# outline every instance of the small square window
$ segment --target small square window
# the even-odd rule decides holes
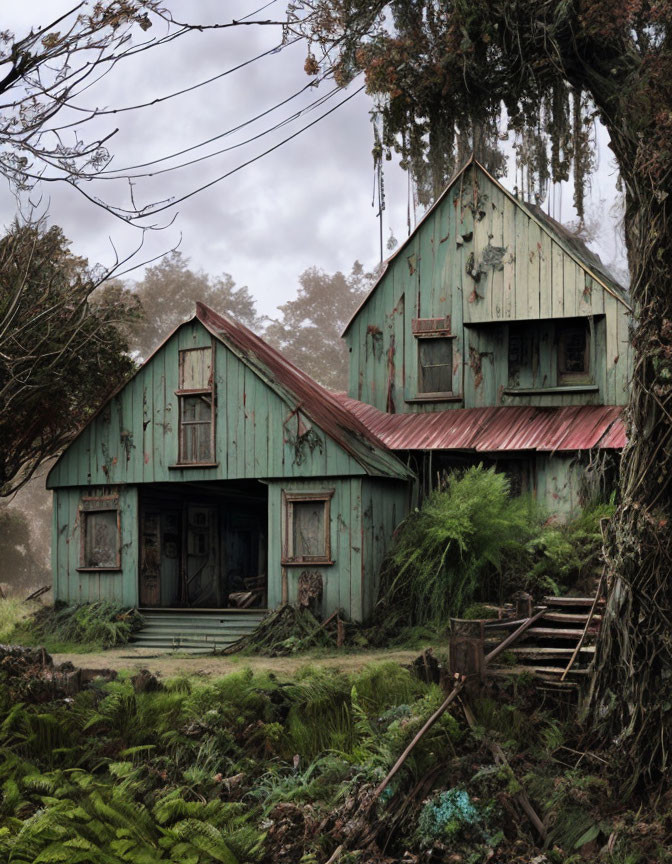
[[[82,538],[80,556],[80,569],[88,569],[115,570],[121,568],[120,545],[120,523],[118,506],[115,499],[102,499],[84,499],[81,505],[80,514]]]
[[[452,394],[452,338],[442,337],[418,337],[418,393],[423,394]]]
[[[330,523],[330,503],[333,491],[310,493],[284,493],[285,507],[285,528],[284,547],[282,564],[331,564]]]

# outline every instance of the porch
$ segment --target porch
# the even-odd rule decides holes
[[[266,610],[268,590],[268,487],[257,481],[207,483],[155,484],[139,487],[139,516],[140,546],[138,581],[139,610],[149,619],[166,623],[187,612],[217,611],[223,621],[243,612]],[[202,614],[193,620],[202,624],[206,620]]]

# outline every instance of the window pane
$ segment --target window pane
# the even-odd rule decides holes
[[[101,511],[99,512],[87,512],[82,514],[84,521],[84,558],[83,567],[117,567],[118,538],[117,529],[117,511]]]
[[[212,402],[210,394],[195,396],[181,397],[181,430],[180,457],[182,462],[208,462],[213,460],[212,445]]]
[[[508,359],[508,373],[509,385],[517,386],[520,375],[523,370],[527,371],[531,370],[530,353],[530,334],[525,328],[510,325],[509,334]]]
[[[180,351],[180,389],[205,389],[211,387],[211,347],[202,349]]]
[[[452,340],[440,338],[425,338],[418,340],[419,360],[419,389],[421,393],[452,392]]]
[[[563,332],[561,337],[562,341],[561,362],[561,371],[569,373],[582,373],[587,371],[586,364],[586,333],[584,328],[573,328]]]
[[[212,461],[213,456],[211,448],[211,423],[194,423],[192,424],[183,424],[181,438],[182,442],[181,451],[181,460],[184,462],[207,462]]]
[[[326,553],[325,542],[325,503],[322,499],[314,501],[298,501],[292,503],[292,543],[291,558],[299,558],[324,557]]]

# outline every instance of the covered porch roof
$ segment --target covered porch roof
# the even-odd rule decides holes
[[[596,448],[605,449],[622,449],[626,442],[625,429],[621,406],[596,406],[590,405],[559,407],[507,406],[460,409],[423,413],[389,414],[341,393],[336,397],[352,413],[379,439],[392,450],[464,450],[480,452],[523,451],[558,452],[571,452]]]

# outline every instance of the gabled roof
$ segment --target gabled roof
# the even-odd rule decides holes
[[[351,325],[373,294],[389,268],[390,263],[402,252],[449,193],[456,182],[473,164],[510,200],[523,211],[547,234],[560,245],[563,250],[599,284],[631,310],[627,291],[613,277],[602,263],[598,255],[592,252],[581,239],[572,234],[568,229],[544,213],[542,209],[536,205],[522,202],[485,169],[481,163],[472,155],[453,175],[442,192],[424,215],[414,230],[384,262],[378,278],[369,292],[359,305],[344,328],[342,336],[346,335]]]
[[[513,451],[570,452],[594,449],[622,449],[626,442],[621,406],[596,406],[586,405],[559,407],[506,406],[460,409],[426,413],[388,414],[343,394],[338,394],[338,399],[392,450],[454,450],[478,452],[509,452]]]
[[[285,401],[303,414],[346,451],[368,474],[403,479],[413,478],[413,474],[385,444],[353,414],[348,411],[333,394],[295,366],[276,350],[242,324],[234,319],[216,312],[204,304],[197,301],[195,315],[177,326],[148,357],[131,377],[122,382],[98,408],[61,453],[47,475],[47,489],[50,475],[66,452],[103,410],[160,351],[179,329],[192,321],[197,320],[217,339],[230,349]]]
[[[405,479],[414,476],[376,435],[341,404],[334,394],[325,388],[288,360],[283,355],[238,321],[216,312],[204,304],[197,301],[195,316],[211,334],[236,354],[258,374],[286,401],[304,414],[357,461],[369,473],[386,475]]]

